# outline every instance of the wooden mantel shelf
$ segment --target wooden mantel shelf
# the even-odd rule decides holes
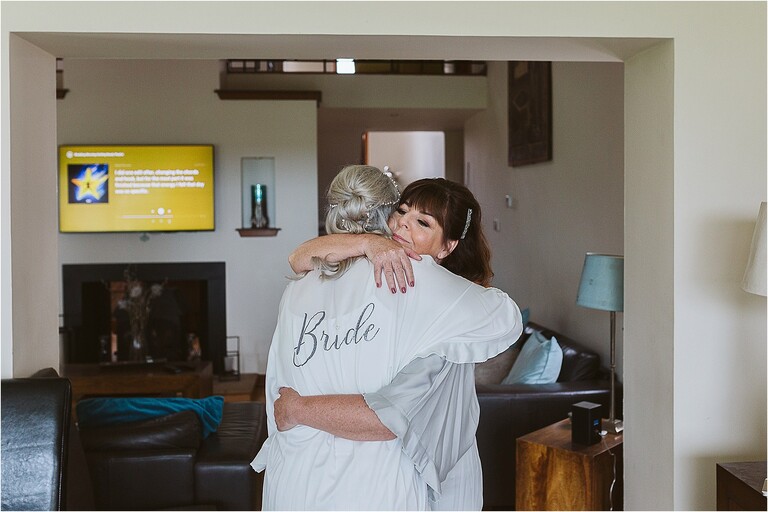
[[[259,237],[276,236],[278,232],[281,228],[239,228],[237,230],[241,237]]]
[[[221,100],[313,100],[320,104],[322,95],[321,91],[281,90],[246,90],[224,89],[216,89],[215,91]]]

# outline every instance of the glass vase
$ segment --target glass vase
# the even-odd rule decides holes
[[[146,357],[146,341],[144,338],[143,334],[135,334],[132,339],[131,344],[129,348],[129,360],[136,362],[141,362],[145,361]]]
[[[269,227],[269,219],[267,207],[267,187],[262,184],[256,184],[251,186],[252,225],[251,228],[265,228]]]

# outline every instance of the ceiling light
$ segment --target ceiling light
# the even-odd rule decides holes
[[[355,66],[354,59],[346,58],[341,58],[336,60],[336,70],[337,74],[355,74]]]

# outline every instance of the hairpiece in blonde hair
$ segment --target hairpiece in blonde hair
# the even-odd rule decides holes
[[[399,195],[398,193],[398,198],[394,200],[382,203],[379,205],[377,206],[380,207],[389,206],[399,204]]]
[[[465,225],[462,233],[460,239],[464,239],[468,231],[469,226],[470,226],[472,214],[472,210],[470,207],[467,211],[467,215]]]
[[[375,206],[364,213],[365,221],[363,227],[364,230],[367,231],[370,229],[370,222],[371,218],[370,214],[371,210],[375,209],[394,205],[399,204],[399,192],[398,194],[398,198],[394,200],[385,202]]]
[[[399,187],[397,183],[391,175],[385,173],[385,175],[389,178],[396,190],[399,198],[400,194],[400,192]]]

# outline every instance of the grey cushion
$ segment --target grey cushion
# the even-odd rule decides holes
[[[516,344],[511,346],[507,350],[496,356],[484,362],[475,365],[475,380],[476,384],[500,384],[503,379],[507,376],[519,354],[520,350]]]

